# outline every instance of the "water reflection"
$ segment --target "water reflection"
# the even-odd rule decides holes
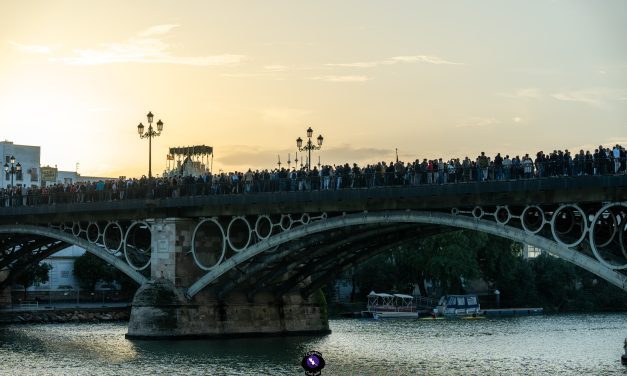
[[[606,315],[564,315],[475,320],[401,320],[391,321],[355,320],[331,320],[332,334],[327,336],[217,340],[161,341],[130,341],[125,339],[126,326],[120,323],[96,324],[18,325],[0,328],[0,374],[25,375],[78,375],[87,372],[100,375],[176,374],[195,375],[215,374],[226,375],[294,375],[303,373],[299,365],[302,355],[309,350],[317,350],[323,353],[327,363],[324,374],[335,375],[410,375],[417,374],[440,375],[473,374],[624,374],[625,369],[620,363],[623,339],[626,335],[624,314]]]
[[[6,327],[0,330],[0,337],[4,345],[26,354],[43,354],[48,357],[58,358],[69,358],[79,361],[101,361],[111,364],[127,362],[137,358],[137,353],[134,343],[126,340],[120,334],[120,324],[59,324],[55,325],[41,324],[17,326]]]

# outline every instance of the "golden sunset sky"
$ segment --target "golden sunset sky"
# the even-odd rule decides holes
[[[289,152],[294,159],[296,137],[304,137],[308,125],[326,138],[320,155],[322,163],[391,161],[397,147],[401,159],[475,156],[482,150],[493,156],[497,151],[512,154],[627,142],[627,1],[618,0],[596,1],[547,0],[515,1],[25,1],[0,1],[0,139],[42,147],[42,163],[73,171],[78,161],[82,175],[138,176],[147,172],[148,141],[139,139],[136,127],[150,110],[165,123],[163,135],[153,140],[153,173],[163,172],[168,147],[207,144],[215,147],[214,171],[276,166],[277,153],[285,163]]]

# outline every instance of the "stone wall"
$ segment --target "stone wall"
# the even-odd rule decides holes
[[[57,323],[71,323],[86,322],[91,323],[120,321],[127,321],[129,318],[129,313],[127,308],[121,309],[100,309],[94,310],[42,310],[7,312],[0,313],[0,323]]]
[[[0,307],[7,307],[11,306],[12,302],[11,297],[11,286],[9,286],[4,289],[0,289]],[[1,271],[0,272],[0,282],[4,281],[8,276],[9,272],[5,270]]]
[[[280,303],[269,294],[257,294],[254,302],[248,302],[243,294],[232,294],[222,302],[215,299],[210,292],[203,292],[197,295],[193,302],[188,303],[178,289],[165,279],[159,279],[147,283],[139,289],[133,302],[127,338],[172,338],[213,337],[217,338],[230,337],[270,336],[316,334],[330,333],[326,313],[326,303],[317,296],[306,300],[297,295],[287,296]]]

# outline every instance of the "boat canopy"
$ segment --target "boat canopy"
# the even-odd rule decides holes
[[[409,295],[403,294],[394,294],[394,296],[399,298],[406,299],[412,299],[413,301],[413,297]]]
[[[413,304],[413,297],[405,294],[398,294],[378,293],[371,291],[368,295],[368,303],[367,305],[368,311],[410,311],[415,310],[415,306]]]
[[[395,296],[396,295],[393,295],[385,293],[376,293],[373,291],[371,291],[368,295],[368,297],[374,297],[391,298]]]

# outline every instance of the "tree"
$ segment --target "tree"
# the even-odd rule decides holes
[[[468,231],[455,231],[431,236],[419,242],[417,252],[416,262],[434,278],[441,281],[444,287],[445,293],[459,293],[463,292],[462,279],[470,279],[478,277],[480,273],[480,269],[477,260],[477,249],[482,246],[487,242],[487,235]]]
[[[355,268],[354,276],[355,282],[360,291],[365,294],[369,293],[371,291],[390,291],[394,286],[395,282],[395,275],[393,266],[391,262],[389,253],[384,253],[379,255],[375,256],[364,262]]]
[[[550,310],[560,311],[566,306],[568,302],[574,299],[577,276],[574,265],[544,253],[529,262],[530,263],[536,277],[535,282],[540,304]]]
[[[52,268],[51,264],[43,263],[39,263],[37,264],[31,264],[27,266],[15,277],[14,281],[19,284],[23,286],[24,292],[24,299],[26,299],[26,291],[29,287],[33,285],[38,286],[41,284],[47,283],[49,280],[49,272]]]
[[[97,283],[101,281],[104,282],[113,282],[115,275],[115,268],[110,265],[96,256],[86,251],[83,255],[75,259],[74,266],[74,274],[78,280],[81,288],[90,291],[94,291]]]

